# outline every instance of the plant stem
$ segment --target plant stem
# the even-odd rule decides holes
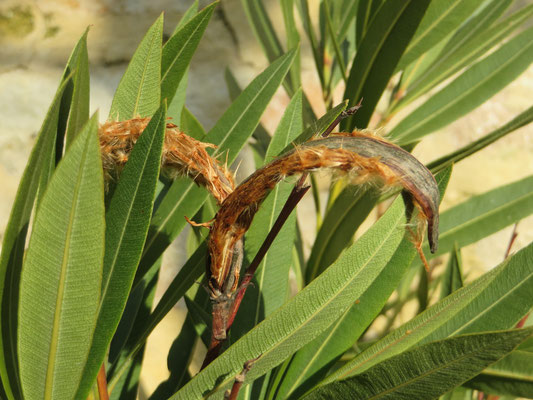
[[[109,400],[109,396],[107,388],[107,383],[105,367],[105,362],[103,362],[101,367],[98,373],[97,378],[97,383],[99,398],[101,400]]]
[[[304,172],[293,189],[275,222],[256,255],[247,269],[233,302],[229,307],[230,311],[226,326],[226,333],[230,330],[247,288],[262,260],[289,216],[299,202],[311,187],[304,184],[308,174]],[[201,369],[203,369],[219,356],[222,346],[223,340],[217,339],[212,333],[210,346],[202,365]],[[328,127],[320,136],[324,137],[328,136],[339,123],[343,119],[355,114],[362,104],[362,98],[359,103],[349,109],[342,112]],[[217,318],[220,316],[214,315],[213,320],[223,320],[226,318]],[[215,328],[211,330],[215,333]]]

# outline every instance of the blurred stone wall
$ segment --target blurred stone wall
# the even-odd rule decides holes
[[[91,78],[91,113],[100,109],[100,119],[105,120],[114,92],[127,63],[145,32],[161,12],[165,12],[165,34],[169,35],[192,0],[34,0],[0,0],[0,182],[2,189],[0,200],[0,239],[4,230],[19,181],[35,138],[54,93],[71,49],[86,28],[90,26],[88,41]],[[224,80],[224,68],[229,67],[243,86],[268,64],[249,27],[240,0],[222,0],[210,23],[191,64],[187,97],[187,105],[208,130],[230,103]],[[533,173],[533,132],[531,126],[523,128],[456,166],[443,207],[448,207],[479,193]],[[533,91],[533,67],[515,82],[477,110],[422,142],[414,153],[424,161],[429,161],[480,137],[506,122],[530,105]],[[182,315],[177,312],[170,315],[156,331],[157,340],[150,340],[143,376],[143,389],[150,394],[160,381],[166,378],[166,355],[171,342],[178,331]],[[470,270],[481,270],[499,264],[509,240],[511,227],[480,242],[465,249],[464,260]],[[321,93],[307,45],[304,40],[302,61],[304,90],[321,115]],[[273,131],[288,101],[287,96],[280,90],[263,117],[264,126]],[[162,274],[162,289],[176,272],[177,260],[184,255],[184,241],[182,237],[169,251]],[[520,223],[515,250],[533,240],[533,218]],[[283,22],[277,0],[263,0],[277,30],[283,35]],[[314,209],[309,198],[304,201],[298,211],[300,216]],[[240,170],[244,176],[250,166],[245,161]],[[309,225],[307,242],[311,244],[313,227]],[[201,0],[201,8],[210,2]]]

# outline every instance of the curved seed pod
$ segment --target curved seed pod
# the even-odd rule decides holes
[[[207,153],[206,149],[215,147],[214,145],[198,141],[181,132],[177,126],[171,123],[167,123],[161,163],[162,170],[172,178],[182,174],[190,177],[198,184],[206,187],[215,198],[220,205],[235,188],[233,177],[226,167],[221,164]],[[126,162],[135,143],[150,121],[150,118],[135,118],[126,121],[106,122],[99,129],[100,144],[104,169],[108,179],[120,172]]]
[[[209,285],[214,302],[221,301],[220,296],[228,299],[238,286],[239,268],[235,268],[234,259],[236,247],[241,241],[261,203],[273,187],[288,176],[325,168],[334,169],[352,176],[354,185],[377,180],[382,182],[385,187],[401,187],[409,193],[413,202],[421,211],[421,221],[428,224],[428,235],[431,251],[436,251],[438,239],[438,215],[439,193],[435,179],[429,170],[408,152],[385,140],[368,134],[358,132],[350,134],[341,134],[304,143],[258,170],[237,187],[222,204],[211,227],[208,245],[209,257],[211,261]],[[231,280],[231,289],[226,283]]]

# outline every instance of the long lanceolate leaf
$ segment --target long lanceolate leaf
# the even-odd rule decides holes
[[[458,162],[491,144],[508,134],[516,130],[533,122],[533,105],[510,121],[485,136],[466,146],[436,160],[427,165],[432,172],[436,172],[448,166]]]
[[[409,85],[406,96],[392,106],[394,113],[415,99],[478,58],[506,38],[533,15],[533,5],[525,7],[495,25],[490,25],[494,20],[509,5],[498,0],[498,4],[494,6],[487,6],[487,10],[484,11],[453,36],[447,45],[431,65]]]
[[[97,119],[95,115],[88,123],[70,147],[51,180],[36,215],[32,233],[21,276],[19,311],[18,345],[21,381],[25,399],[74,398],[92,338],[100,296],[104,246],[104,217],[103,180],[100,151],[97,136]]]
[[[64,76],[65,77],[72,73],[72,92],[65,135],[67,148],[89,118],[89,104],[90,90],[89,83],[90,79],[89,74],[87,43],[87,36],[89,29],[87,29],[73,51],[71,56],[68,61]]]
[[[295,354],[283,376],[282,382],[276,392],[276,399],[290,398],[297,398],[304,393],[326,374],[331,364],[356,342],[358,338],[379,313],[392,293],[397,287],[399,282],[416,255],[416,251],[408,237],[405,237],[389,261],[386,268],[379,274],[368,288],[358,297],[357,302],[347,309],[345,313],[324,332]],[[451,168],[435,176],[442,198],[451,174]]]
[[[533,33],[533,28],[529,28],[508,42],[499,49],[471,67],[403,120],[390,132],[390,136],[398,140],[403,144],[410,143],[434,131],[447,125],[475,108],[487,100],[513,80],[529,66],[533,60],[533,42],[530,37]]]
[[[219,146],[214,154],[219,156],[231,164],[255,129],[263,112],[289,69],[296,52],[291,51],[277,60],[253,81],[232,104],[206,136],[204,140]],[[207,192],[188,180],[180,179],[173,184],[153,217],[152,224],[141,261],[137,282],[160,256],[185,225],[184,216],[192,216],[196,213],[207,198]]]
[[[162,33],[163,25],[163,16],[161,15],[148,31],[139,45],[129,64],[127,69],[120,82],[112,102],[109,118],[113,120],[124,120],[136,117],[144,117],[151,116],[158,108],[160,104],[161,54]]]
[[[518,181],[505,185],[483,194],[474,197],[458,205],[447,210],[441,214],[440,227],[441,231],[438,254],[443,254],[453,249],[455,242],[462,247],[475,242],[512,224],[532,214],[533,210],[533,175]]]
[[[364,351],[343,367],[336,371],[327,378],[326,382],[344,378],[364,371],[382,361],[417,345],[459,334],[511,328],[529,311],[533,304],[531,293],[533,289],[533,273],[530,262],[533,256],[533,244],[531,244],[500,265],[468,285],[458,290],[429,308],[421,314],[389,334]]]
[[[309,395],[303,398],[307,400],[332,398],[389,399],[434,399],[476,375],[489,365],[500,359],[510,352],[533,333],[533,328],[496,332],[461,336],[427,344],[421,347],[408,351],[381,363],[360,375],[320,387]]]
[[[0,339],[0,374],[3,386],[8,398],[21,398],[18,372],[17,349],[16,341],[18,293],[19,282],[25,247],[26,236],[44,162],[53,156],[61,98],[68,82],[66,79],[60,86],[48,111],[24,172],[19,186],[8,224],[5,231],[2,243],[2,252],[0,258],[0,296],[1,300]]]
[[[404,234],[405,212],[401,199],[397,199],[384,216],[357,242],[339,258],[337,262],[292,299],[254,328],[209,365],[176,394],[172,399],[187,399],[207,396],[225,388],[241,370],[244,362],[260,356],[246,377],[248,383],[252,381],[277,365],[324,330],[352,304],[382,270],[396,249]]]
[[[360,99],[364,97],[364,106],[352,117],[343,122],[341,126],[345,129],[351,130],[355,127],[366,128],[371,116],[403,53],[421,20],[430,2],[429,0],[397,0],[385,2],[378,10],[361,42],[349,74],[348,80],[344,94],[344,98],[350,99],[349,105],[355,105]]]
[[[166,100],[170,104],[183,77],[210,19],[217,4],[218,3],[214,3],[207,7],[179,29],[167,42],[162,50],[161,69],[161,98]]]
[[[520,347],[506,357],[486,369],[480,374],[465,384],[465,386],[473,388],[486,393],[497,394],[502,396],[507,395],[528,398],[533,398],[533,352],[525,349],[523,351]]]
[[[448,36],[452,32],[456,30],[485,0],[462,0],[450,2],[449,0],[433,0],[428,8],[426,13],[400,61],[398,65],[398,69],[402,69],[414,61],[425,52],[430,49]]]
[[[161,154],[166,124],[165,106],[162,106],[159,111],[155,114],[137,142],[122,172],[106,214],[106,246],[103,272],[101,301],[99,306],[94,338],[84,374],[84,379],[79,388],[77,397],[85,399],[100,365],[104,361],[105,354],[124,308],[141,254],[148,228],[154,201],[156,183],[158,178]]]

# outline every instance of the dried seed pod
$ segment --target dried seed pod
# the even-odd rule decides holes
[[[177,126],[167,122],[161,162],[161,166],[164,173],[173,178],[179,175],[186,175],[192,178],[198,184],[206,187],[220,204],[235,188],[233,177],[230,171],[207,153],[206,149],[217,147],[211,144],[198,141],[181,132]],[[108,179],[120,172],[126,162],[135,143],[150,121],[150,118],[135,118],[124,121],[106,122],[100,126],[99,135],[104,170]]]
[[[341,134],[304,143],[258,170],[237,187],[221,205],[211,229],[208,246],[211,263],[209,284],[212,298],[216,303],[218,296],[230,297],[237,287],[239,268],[235,268],[235,250],[241,241],[261,203],[273,187],[288,176],[320,169],[335,169],[352,177],[356,185],[378,180],[386,187],[401,187],[409,193],[413,202],[421,211],[422,223],[428,222],[428,235],[431,251],[436,251],[438,239],[438,215],[439,193],[435,179],[429,170],[409,153],[384,139],[360,132],[349,134]],[[226,284],[231,279],[231,285]],[[417,243],[418,250],[421,244]],[[421,241],[421,237],[415,239]]]

